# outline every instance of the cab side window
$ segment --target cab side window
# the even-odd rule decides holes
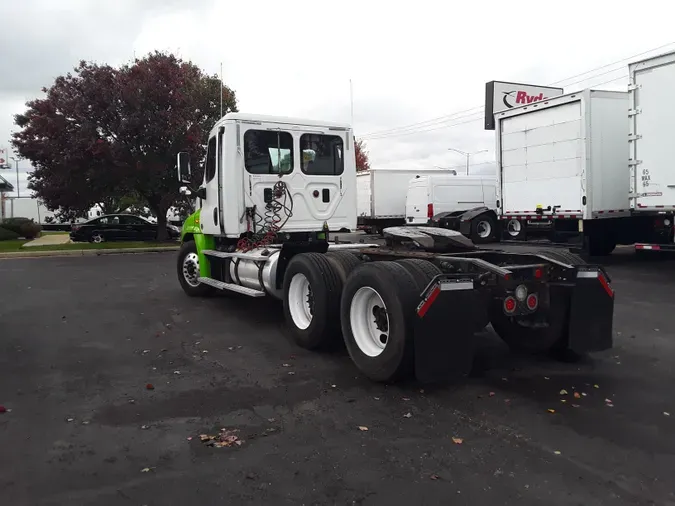
[[[310,134],[303,134],[300,139],[300,147],[302,154],[302,170],[305,174],[312,175],[341,175],[344,170],[344,163],[343,142],[341,137],[332,135]]]
[[[244,150],[245,166],[247,171],[252,174],[287,174],[292,172],[293,168],[293,138],[291,134],[287,132],[277,131],[255,130],[247,130],[244,135]]]
[[[207,150],[207,154],[205,168],[205,182],[207,183],[211,181],[215,176],[216,172],[216,137],[214,136],[209,140]]]

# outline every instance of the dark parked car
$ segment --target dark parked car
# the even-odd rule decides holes
[[[107,241],[151,241],[157,239],[158,225],[139,216],[124,214],[104,215],[79,224],[73,224],[71,230],[70,237],[72,241],[101,243]],[[177,239],[180,235],[181,229],[172,225],[167,225],[167,234],[170,239]]]

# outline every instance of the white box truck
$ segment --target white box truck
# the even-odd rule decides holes
[[[636,239],[636,250],[675,250],[674,218],[675,204],[675,144],[672,138],[672,124],[675,117],[675,98],[672,93],[675,88],[675,51],[630,64],[629,69],[629,141],[630,208],[633,215],[640,218],[645,231]]]
[[[628,135],[628,94],[623,92],[585,90],[495,114],[498,164],[497,202],[505,238],[520,240],[544,230],[554,240],[577,238],[583,240],[592,255],[608,255],[617,244],[625,240],[618,234],[620,227],[616,219],[630,217],[629,192],[627,173],[628,161],[625,143]]]
[[[499,238],[498,223],[496,212],[495,176],[434,175],[417,176],[410,181],[406,201],[406,225],[432,225],[460,231],[476,243],[492,242]]]
[[[405,221],[406,209],[406,198],[409,181],[419,175],[437,174],[456,175],[456,171],[448,169],[412,169],[390,168],[371,168],[370,170],[358,173],[356,178],[357,184],[357,226],[369,232],[381,232],[386,227],[403,225]]]

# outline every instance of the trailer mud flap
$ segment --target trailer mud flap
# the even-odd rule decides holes
[[[571,294],[568,347],[573,351],[580,354],[611,349],[613,340],[612,332],[613,322],[614,292],[606,275],[599,269],[591,270],[578,270],[576,281]]]
[[[457,378],[469,373],[472,366],[475,347],[474,334],[486,326],[489,320],[482,294],[475,289],[472,280],[443,280],[432,285],[425,291],[425,295],[417,308],[417,314],[414,331],[415,377],[422,382],[433,382]]]

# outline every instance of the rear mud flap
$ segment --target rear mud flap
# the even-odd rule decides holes
[[[474,334],[484,328],[489,321],[483,295],[473,287],[473,280],[444,280],[431,286],[426,292],[426,296],[418,306],[414,331],[415,375],[419,382],[435,382],[457,378],[469,373],[471,369],[475,350],[475,341]]]
[[[614,292],[606,275],[599,269],[591,270],[578,270],[576,284],[572,289],[571,296],[568,347],[573,351],[580,354],[605,350],[612,347],[613,339],[612,332],[613,322]]]

